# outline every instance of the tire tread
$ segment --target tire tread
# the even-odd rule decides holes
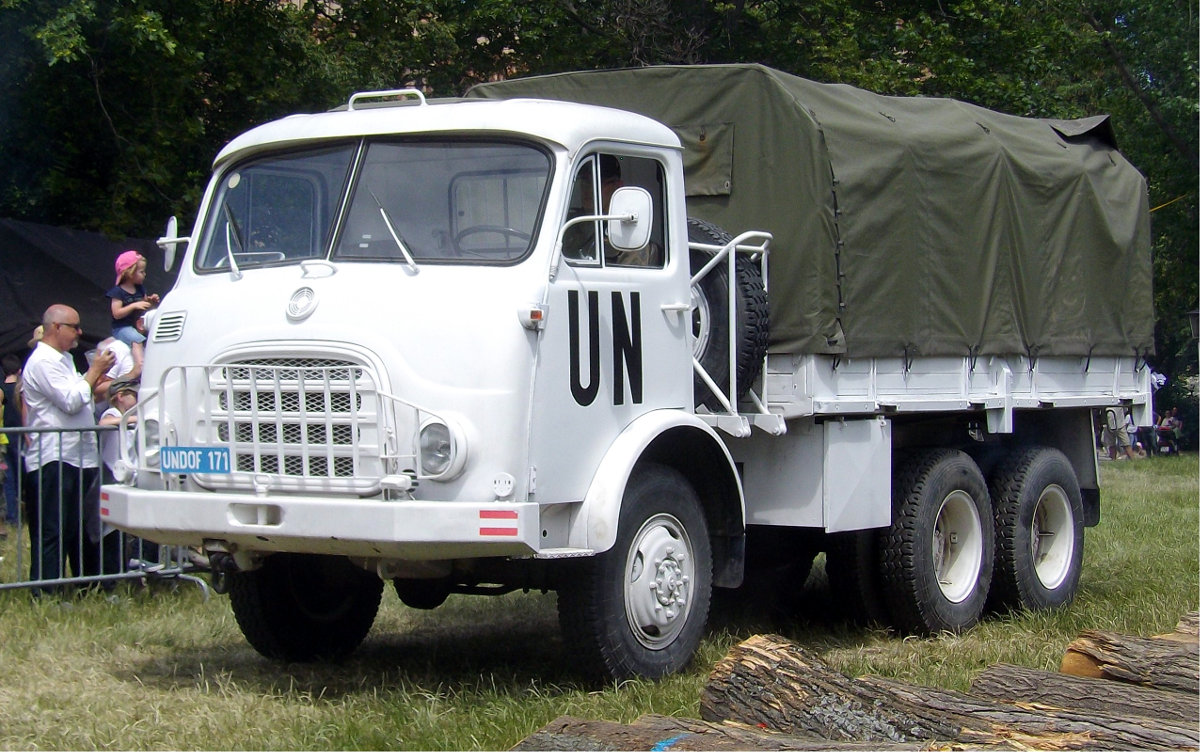
[[[880,534],[880,573],[888,612],[895,627],[905,632],[928,635],[943,631],[958,631],[972,625],[982,612],[992,568],[991,532],[992,516],[985,482],[974,463],[967,455],[956,449],[941,448],[899,454],[893,461],[893,523]],[[952,621],[938,612],[935,601],[941,594],[928,591],[922,572],[926,564],[922,559],[928,552],[917,550],[916,541],[922,538],[926,497],[933,473],[945,463],[965,461],[974,469],[970,479],[979,486],[984,545],[980,585],[984,592],[972,595],[966,600],[977,602],[961,609],[964,613]]]

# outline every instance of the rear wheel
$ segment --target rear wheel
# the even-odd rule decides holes
[[[681,670],[691,660],[705,628],[711,597],[711,548],[705,519],[694,491],[680,473],[663,465],[641,465],[630,477],[622,505],[616,541],[610,550],[576,563],[559,587],[558,604],[563,637],[585,671],[617,680],[634,677],[658,677]]]
[[[717,591],[714,597],[740,610],[747,608],[765,609],[789,617],[801,615],[806,605],[805,591],[819,548],[807,529],[774,527],[751,527],[746,530],[745,564],[742,584],[737,589]]]
[[[1081,572],[1084,536],[1082,499],[1073,467],[1060,450],[1043,447],[1029,447],[1011,454],[997,468],[992,478],[991,491],[995,512],[996,540],[996,567],[992,589],[991,606],[1000,609],[1020,608],[1034,610],[1055,608],[1070,602],[1077,591]]]
[[[379,606],[383,583],[377,576],[354,565],[345,557],[282,553],[269,556],[258,570],[233,574],[229,578],[231,603],[236,620],[249,643],[264,656],[285,661],[305,661],[340,658],[352,652],[369,632]]]
[[[882,578],[892,620],[899,629],[919,633],[956,632],[973,626],[981,615],[987,598],[993,567],[993,518],[987,487],[977,466],[969,456],[957,450],[939,448],[896,460],[893,482],[893,523],[882,536]]]
[[[880,571],[879,530],[871,529],[829,534],[826,552],[826,572],[832,599],[842,615],[857,624],[884,626],[891,624],[885,603]]]
[[[443,579],[407,579],[397,578],[393,580],[393,585],[400,600],[408,607],[423,610],[432,610],[442,605],[447,599],[451,590],[449,580]]]

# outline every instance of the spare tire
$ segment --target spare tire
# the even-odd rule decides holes
[[[739,398],[745,395],[759,374],[767,350],[769,333],[767,296],[759,266],[746,254],[738,254],[735,261],[734,304],[736,308],[737,385]],[[723,392],[727,394],[729,385],[728,266],[723,263],[713,269],[692,288],[693,355]],[[700,219],[688,218],[688,242],[722,245],[730,241],[733,237],[718,226]],[[695,406],[703,405],[714,410],[724,410],[720,402],[697,373],[694,380]],[[690,253],[690,268],[693,275],[712,259],[712,254],[692,249]]]

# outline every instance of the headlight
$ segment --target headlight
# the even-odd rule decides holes
[[[150,468],[159,468],[161,440],[159,420],[153,418],[143,419],[138,429],[143,447],[143,459],[146,466]]]
[[[460,432],[456,431],[447,423],[437,419],[430,419],[422,425],[419,435],[420,464],[423,475],[432,479],[449,480],[458,475],[465,464],[466,446]]]

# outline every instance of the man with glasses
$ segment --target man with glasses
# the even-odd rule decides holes
[[[71,352],[78,344],[82,333],[79,313],[68,305],[50,305],[43,317],[43,336],[25,364],[23,394],[29,428],[66,429],[32,434],[32,442],[26,449],[26,472],[37,481],[38,495],[37,521],[30,520],[31,539],[37,526],[40,552],[31,558],[31,580],[53,580],[64,576],[63,561],[68,558],[74,577],[99,573],[99,458],[93,402],[93,391],[113,362],[113,355],[107,351],[98,353],[84,374],[77,372]]]

